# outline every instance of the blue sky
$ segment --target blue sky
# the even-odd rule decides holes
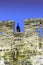
[[[18,21],[20,23],[21,31],[21,32],[24,31],[24,20],[30,18],[43,18],[43,0],[0,0],[0,20],[14,20],[16,22],[16,26]]]

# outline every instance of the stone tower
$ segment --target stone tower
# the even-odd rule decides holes
[[[0,32],[2,32],[2,34],[0,34],[0,50],[6,50],[4,51],[11,50],[11,44],[13,44],[14,40],[14,35],[13,37],[14,29],[14,21],[2,21],[4,22],[0,22],[1,27],[0,28]]]

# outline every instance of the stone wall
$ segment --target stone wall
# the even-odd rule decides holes
[[[42,46],[43,48],[43,41],[42,43],[43,39],[42,41],[43,37],[41,38],[38,36],[39,32],[35,32],[36,28],[37,29],[39,30],[40,26],[40,20],[42,23],[42,28],[43,26],[43,20],[41,19],[27,19],[29,20],[25,20],[24,23],[24,33],[18,32],[20,33],[14,33],[15,47],[17,47],[19,52],[18,59],[20,61],[24,61],[22,60],[26,61],[24,60],[31,58],[32,56],[36,56],[42,54],[43,56],[43,51],[40,52],[39,45],[41,42],[41,49],[43,49]],[[30,62],[31,62],[31,61],[30,60]]]
[[[37,29],[39,30],[40,26],[40,20],[42,23],[42,28],[43,26],[43,19],[28,19],[24,21],[24,32],[16,32],[15,34],[14,29],[14,21],[6,22],[8,21],[4,22],[6,21],[0,23],[0,51],[3,50],[3,51],[6,50],[6,54],[8,50],[8,56],[11,57],[12,59],[13,56],[9,53],[14,52],[15,48],[19,49],[18,50],[18,58],[16,62],[13,58],[14,62],[12,62],[12,61],[10,58],[11,63],[16,63],[15,64],[15,65],[19,64],[17,65],[23,65],[18,62],[23,62],[21,61],[25,62],[23,61],[28,61],[28,59],[31,59],[32,56],[36,56],[42,54],[43,56],[43,37],[41,38],[38,36],[39,32],[35,32],[36,28]],[[41,47],[42,51],[40,51],[39,46],[40,42],[41,43]],[[11,55],[12,56],[10,56],[10,55]],[[31,62],[32,61],[30,61],[30,62]]]

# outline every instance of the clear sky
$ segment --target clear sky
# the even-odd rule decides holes
[[[23,29],[24,25],[24,20],[30,18],[43,18],[43,0],[0,0],[0,20],[13,20],[17,23],[18,21],[20,23],[21,31],[24,31],[24,27]],[[17,24],[16,23],[16,25],[17,25]]]

